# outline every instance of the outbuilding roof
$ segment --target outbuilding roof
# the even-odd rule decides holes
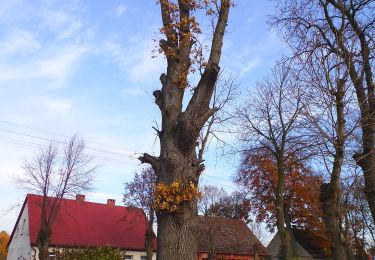
[[[208,217],[200,216],[198,224],[198,252],[210,252],[210,248],[214,249],[215,253],[220,254],[254,255],[255,251],[260,255],[269,255],[267,249],[265,248],[243,220],[223,217]]]

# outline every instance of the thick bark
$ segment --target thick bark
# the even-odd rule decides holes
[[[160,0],[161,12],[166,39],[160,41],[160,45],[167,57],[167,73],[161,75],[162,89],[154,92],[155,102],[161,111],[162,119],[162,129],[158,133],[160,141],[160,157],[155,157],[145,154],[139,158],[141,162],[151,164],[157,176],[157,184],[161,183],[170,184],[175,181],[180,181],[184,183],[192,183],[197,186],[199,177],[204,168],[196,153],[196,145],[199,133],[205,123],[215,110],[209,107],[210,102],[219,71],[219,65],[224,34],[229,12],[230,0],[222,0],[218,18],[212,42],[210,56],[206,67],[195,89],[191,99],[184,112],[182,103],[185,90],[190,63],[190,55],[192,42],[189,22],[191,9],[190,1],[177,1],[180,15],[179,34],[175,28],[171,16],[170,4],[168,0]],[[197,213],[197,198],[178,205],[177,211],[157,210],[158,233],[157,240],[158,251],[157,260],[195,260],[197,253],[196,221]]]
[[[169,259],[196,259],[197,245],[197,239],[195,229],[195,225],[197,212],[193,202],[180,208],[181,212],[169,213],[171,212],[162,212],[158,213],[158,249],[157,258],[158,260]]]

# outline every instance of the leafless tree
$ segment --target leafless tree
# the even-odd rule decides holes
[[[343,214],[342,227],[342,233],[345,240],[346,244],[351,246],[356,259],[367,259],[368,257],[366,252],[375,242],[375,224],[372,218],[367,201],[363,192],[364,186],[364,177],[354,170],[342,183],[343,194],[341,200]]]
[[[200,132],[207,121],[217,109],[209,107],[219,72],[219,65],[225,30],[227,24],[231,0],[212,1],[214,7],[208,12],[215,15],[215,28],[209,55],[202,74],[196,86],[190,86],[192,90],[192,95],[184,110],[183,105],[184,95],[189,85],[188,77],[193,62],[195,62],[193,55],[196,45],[195,35],[199,32],[194,11],[199,9],[200,2],[204,8],[206,1],[181,1],[161,0],[160,3],[163,26],[161,30],[166,39],[160,40],[160,50],[166,56],[167,64],[167,72],[159,76],[162,86],[161,90],[154,91],[155,101],[160,110],[162,118],[161,129],[157,131],[160,142],[160,156],[152,156],[146,153],[139,158],[141,162],[150,164],[156,173],[157,179],[157,185],[162,183],[168,185],[176,181],[182,182],[182,187],[192,184],[197,186],[204,167],[203,162],[197,156],[196,147]],[[158,258],[163,260],[178,259],[195,260],[197,249],[195,226],[197,214],[197,197],[178,205],[177,211],[157,210],[158,232]]]
[[[206,216],[211,215],[210,210],[214,204],[219,203],[222,198],[227,195],[223,188],[220,188],[216,186],[210,185],[205,185],[200,189],[202,193],[202,196],[199,200],[198,207],[199,213],[200,213]]]
[[[374,15],[375,7],[375,0],[292,0],[284,3],[280,1],[279,12],[274,16],[273,23],[278,26],[285,34],[285,39],[289,44],[296,55],[307,57],[316,51],[324,50],[325,55],[334,55],[341,60],[353,85],[360,114],[360,125],[362,133],[361,139],[361,151],[353,153],[353,157],[362,170],[365,182],[365,193],[374,220],[375,218],[375,100],[374,68],[375,46],[374,38],[375,28],[375,19]]]
[[[316,50],[305,60],[301,60],[300,57],[296,57],[303,65],[300,79],[306,86],[306,92],[309,98],[308,104],[305,107],[304,114],[308,122],[307,129],[317,144],[316,149],[316,157],[317,161],[323,162],[325,175],[328,176],[328,182],[323,184],[321,188],[321,199],[322,207],[325,223],[332,245],[332,252],[335,259],[353,259],[353,255],[350,249],[350,244],[345,244],[341,230],[341,225],[344,215],[341,209],[341,178],[342,170],[348,163],[351,159],[346,156],[349,144],[358,125],[358,114],[355,105],[355,99],[345,66],[342,64],[341,59],[334,55],[329,55],[322,50]]]
[[[220,73],[215,87],[211,103],[211,107],[214,107],[218,109],[215,113],[213,113],[204,126],[201,130],[198,138],[197,153],[198,159],[203,161],[203,156],[212,140],[214,139],[216,143],[223,146],[227,145],[226,141],[221,138],[220,134],[224,133],[224,134],[232,132],[227,128],[232,124],[233,115],[229,111],[235,100],[239,94],[238,90],[238,86],[232,76],[226,76],[222,73]]]
[[[144,169],[142,169],[140,173],[135,173],[133,180],[130,182],[125,183],[124,195],[123,196],[123,201],[126,206],[133,207],[137,207],[142,209],[146,215],[147,219],[147,227],[145,237],[145,246],[148,260],[152,260],[153,252],[153,242],[154,236],[153,229],[153,225],[155,221],[154,198],[155,189],[156,181],[156,176],[152,168],[151,167]]]
[[[211,214],[210,210],[212,206],[219,202],[222,197],[226,195],[226,193],[223,189],[216,186],[206,185],[201,188],[202,196],[199,201],[198,206],[198,210],[203,214],[202,218],[204,218],[204,231],[207,238],[209,251],[208,254],[208,260],[216,260],[216,252],[215,245],[220,238],[216,237],[217,230],[220,228],[218,224],[215,220],[215,214]]]
[[[298,80],[293,75],[290,67],[284,64],[274,68],[271,75],[257,84],[256,92],[252,94],[244,106],[238,109],[237,114],[240,121],[240,141],[244,142],[245,150],[254,149],[264,149],[271,153],[277,163],[277,172],[278,176],[275,205],[278,231],[281,239],[281,249],[280,254],[283,259],[290,259],[292,255],[291,240],[291,231],[286,226],[288,217],[284,209],[284,181],[286,170],[286,163],[292,157],[303,160],[303,152],[309,144],[306,140],[302,130],[303,126],[302,113],[304,108],[303,93],[298,84]]]
[[[64,145],[63,149],[55,143],[51,143],[45,147],[41,148],[39,153],[32,159],[24,161],[23,166],[24,174],[16,178],[16,182],[18,186],[26,191],[42,195],[42,203],[38,205],[41,209],[41,225],[38,233],[37,244],[39,251],[39,259],[44,260],[48,258],[49,254],[48,250],[53,230],[51,228],[59,212],[62,199],[67,196],[72,196],[83,191],[87,191],[92,189],[93,176],[95,167],[91,167],[92,158],[85,153],[85,142],[74,135],[67,144]]]
[[[250,221],[248,215],[250,211],[250,202],[244,197],[244,193],[234,192],[230,195],[222,188],[211,185],[206,185],[201,188],[202,196],[199,201],[198,206],[198,210],[202,215],[204,226],[205,235],[207,238],[209,251],[208,258],[210,260],[216,260],[216,250],[215,246],[220,243],[223,238],[216,236],[221,227],[222,223],[217,219],[223,217],[237,219],[242,219],[248,223]]]

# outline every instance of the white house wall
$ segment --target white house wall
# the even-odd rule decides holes
[[[33,250],[30,244],[29,228],[28,207],[27,203],[24,208],[18,223],[14,234],[11,243],[9,244],[7,260],[28,260],[32,259]]]
[[[126,256],[132,256],[131,260],[144,260],[140,257],[145,256],[146,256],[146,253],[145,252],[137,251],[126,251]],[[156,260],[156,253],[153,253],[153,258],[151,259]]]

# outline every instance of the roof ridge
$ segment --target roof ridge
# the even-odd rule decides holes
[[[78,200],[73,198],[69,198],[63,197],[62,200],[71,201],[76,201],[82,203],[80,202],[87,203],[96,204],[100,205],[109,206],[106,203],[102,203],[98,202],[85,200],[83,201],[78,201]],[[142,210],[143,212],[143,209],[139,207],[129,207],[122,205],[116,205],[116,204],[110,207],[118,207],[130,209]],[[38,197],[43,197],[43,195],[27,193],[27,197],[31,196]],[[56,198],[52,196],[51,196],[47,196],[47,198]]]

